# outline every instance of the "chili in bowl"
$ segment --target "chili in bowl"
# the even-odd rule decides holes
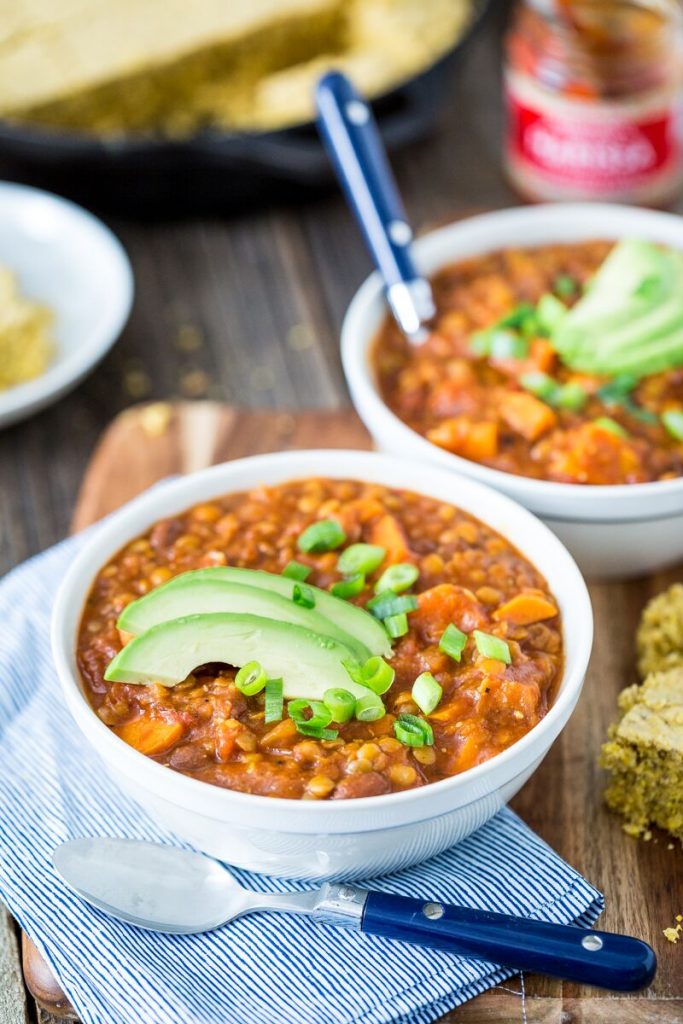
[[[53,649],[68,703],[87,739],[95,745],[115,775],[156,818],[204,852],[256,871],[290,876],[361,877],[416,862],[461,839],[493,814],[525,782],[565,723],[579,695],[590,649],[592,624],[586,588],[571,558],[554,536],[522,508],[481,486],[437,469],[359,452],[307,452],[255,457],[220,466],[153,490],[110,519],[89,540],[62,586],[53,616]]]
[[[683,304],[683,227],[679,217],[652,211],[590,204],[557,204],[481,215],[432,233],[415,244],[422,272],[432,275],[437,311],[428,340],[420,346],[410,346],[387,315],[378,280],[370,278],[353,299],[344,323],[342,345],[344,367],[356,408],[381,449],[434,461],[499,488],[544,518],[566,543],[587,575],[628,576],[676,562],[683,554]]]

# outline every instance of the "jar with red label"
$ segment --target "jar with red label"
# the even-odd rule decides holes
[[[680,0],[524,0],[516,6],[506,38],[505,86],[507,115],[505,158],[508,173],[516,189],[531,200],[603,200],[665,205],[683,189],[683,7]]]

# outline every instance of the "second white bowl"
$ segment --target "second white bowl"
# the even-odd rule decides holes
[[[609,486],[584,486],[543,481],[501,472],[446,452],[406,425],[391,411],[380,396],[370,358],[370,350],[387,310],[379,275],[373,274],[361,287],[351,302],[343,324],[341,343],[344,369],[355,407],[380,450],[436,464],[489,485],[514,498],[542,518],[565,543],[586,575],[595,578],[620,578],[639,575],[672,565],[683,559],[683,479],[644,484]],[[428,234],[414,244],[415,257],[421,273],[431,275],[448,264],[482,253],[507,248],[600,239],[645,238],[683,251],[683,219],[672,214],[610,204],[551,204],[507,210],[473,217]]]

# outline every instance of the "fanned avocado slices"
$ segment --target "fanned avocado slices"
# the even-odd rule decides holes
[[[367,647],[335,623],[316,610],[300,606],[291,599],[274,591],[238,583],[213,575],[207,578],[199,570],[181,574],[173,581],[159,587],[126,607],[117,622],[118,628],[137,637],[147,630],[162,623],[189,615],[220,612],[243,613],[301,626],[321,635],[331,637],[347,647],[355,659],[363,663],[371,656]]]
[[[566,365],[577,371],[609,375],[628,372],[640,377],[683,365],[683,253],[642,240],[625,240],[615,246],[594,277],[587,292],[559,323],[552,336],[552,343]]]
[[[306,583],[315,598],[315,612],[333,623],[339,630],[355,639],[356,643],[363,645],[373,655],[391,656],[391,642],[383,626],[367,611],[345,600],[336,597],[326,591]],[[291,601],[297,581],[287,577],[263,571],[237,567],[217,566],[184,573],[170,580],[160,590],[171,590],[177,587],[186,587],[189,581],[198,584],[218,580],[268,591]],[[120,629],[128,629],[123,623],[125,612],[118,624]],[[190,613],[195,610],[187,606],[184,611]]]
[[[157,683],[170,687],[182,682],[201,664],[220,663],[239,668],[254,660],[260,663],[269,678],[282,678],[285,698],[294,697],[321,701],[325,691],[332,687],[342,688],[358,698],[373,692],[352,680],[343,664],[350,656],[349,649],[331,638],[296,625],[248,614],[209,613],[186,616],[158,624],[128,643],[114,658],[105,672],[105,680],[137,684]]]

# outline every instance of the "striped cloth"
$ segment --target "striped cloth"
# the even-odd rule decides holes
[[[301,1024],[426,1024],[514,973],[493,965],[319,924],[295,915],[261,915],[244,918],[214,933],[197,936],[173,936],[148,933],[109,918],[81,902],[55,877],[50,859],[53,848],[67,838],[90,835],[124,836],[174,843],[174,837],[151,823],[143,812],[118,790],[94,751],[84,742],[63,703],[49,652],[49,619],[54,593],[82,540],[74,537],[11,572],[0,584],[0,896],[38,947],[86,1024]],[[602,896],[540,840],[510,811],[505,809],[476,834],[432,861],[373,882],[377,889],[567,923],[592,924],[603,908]],[[241,871],[235,873],[244,886],[271,892],[306,888],[306,883],[277,881]]]

